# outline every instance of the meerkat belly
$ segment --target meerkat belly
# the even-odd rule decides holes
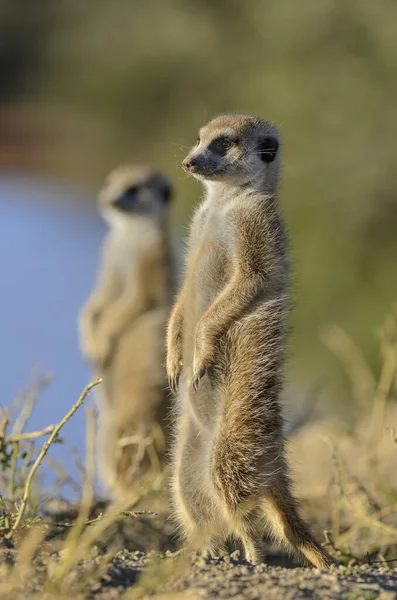
[[[185,307],[185,328],[183,357],[184,371],[184,385],[186,392],[185,396],[189,403],[189,409],[193,411],[196,422],[200,423],[205,429],[212,429],[215,425],[218,408],[214,399],[214,394],[209,377],[204,377],[197,392],[192,392],[190,382],[193,375],[193,364],[195,345],[195,330],[200,319],[210,307],[222,291],[230,278],[230,261],[223,245],[207,238],[202,244],[199,252],[195,259],[194,264],[189,267],[188,295],[189,301]]]
[[[184,363],[186,366],[186,372],[192,375],[195,334],[196,327],[200,319],[210,307],[227,283],[229,279],[229,262],[225,248],[220,244],[210,239],[205,239],[200,246],[198,251],[189,266],[188,293],[189,302],[186,303],[184,316],[185,326]]]

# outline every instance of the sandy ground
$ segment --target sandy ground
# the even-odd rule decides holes
[[[237,600],[250,599],[294,599],[315,598],[346,599],[350,600],[362,598],[368,600],[378,598],[382,600],[392,600],[397,598],[397,569],[383,568],[375,568],[370,566],[349,568],[343,567],[334,567],[331,571],[303,568],[285,568],[263,564],[255,567],[228,556],[222,559],[207,561],[199,557],[193,564],[188,573],[182,576],[178,582],[171,587],[168,598],[232,598]],[[174,592],[179,592],[180,596],[176,596]]]
[[[300,599],[365,600],[397,600],[397,568],[385,565],[345,566],[335,565],[329,571],[301,567],[296,560],[288,557],[284,554],[273,550],[266,554],[264,563],[254,566],[240,559],[238,551],[219,559],[206,559],[193,555],[177,555],[169,550],[162,553],[123,550],[117,553],[99,579],[89,575],[108,560],[106,551],[90,557],[78,564],[69,575],[65,583],[63,595],[49,591],[43,596],[42,591],[48,581],[46,570],[49,556],[44,553],[35,559],[35,572],[20,590],[8,591],[0,577],[0,597],[4,600],[17,600],[28,597],[49,600],[60,598],[111,600],[132,600],[151,597],[160,600],[192,600],[204,598],[223,598],[259,600],[265,599],[296,600]],[[11,561],[15,551],[3,550],[3,560]],[[84,592],[78,589],[84,580]]]
[[[288,568],[266,564],[252,566],[232,555],[216,560],[206,560],[200,557],[192,561],[181,575],[177,575],[175,580],[161,585],[153,596],[159,600],[213,598],[232,598],[236,600],[248,599],[252,600],[267,599],[293,600],[313,598],[357,600],[397,600],[397,569],[372,566],[349,567],[337,566],[329,571],[305,568]],[[132,589],[146,569],[153,574],[157,568],[161,571],[161,563],[155,558],[139,552],[131,553],[121,552],[114,560],[105,576],[91,587],[86,597],[99,599],[121,600],[128,589]],[[163,556],[161,562],[175,561],[172,557]],[[152,590],[149,584],[148,592]],[[179,567],[175,566],[176,573]]]

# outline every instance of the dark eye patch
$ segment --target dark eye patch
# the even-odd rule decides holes
[[[134,210],[139,202],[137,192],[138,194],[139,186],[131,186],[124,191],[120,196],[116,198],[114,202],[113,201],[114,206],[125,212],[129,212]]]
[[[208,146],[209,151],[219,155],[224,156],[229,149],[234,145],[235,141],[227,136],[220,136],[213,140]]]
[[[263,162],[268,163],[272,162],[276,157],[279,146],[279,143],[277,139],[273,137],[266,137],[260,143],[258,147],[258,153],[260,157]]]

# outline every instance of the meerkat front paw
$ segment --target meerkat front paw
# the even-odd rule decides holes
[[[193,364],[193,375],[192,379],[191,384],[195,392],[199,391],[198,390],[199,384],[201,380],[205,375],[207,371],[208,367],[205,363],[198,359],[196,352]]]
[[[92,361],[92,356],[94,355],[95,351],[95,343],[90,338],[90,336],[86,335],[81,335],[80,338],[80,346],[83,357],[88,361]]]
[[[182,319],[176,307],[169,322],[167,334],[167,356],[166,367],[169,386],[172,393],[175,394],[178,390],[180,376],[183,368],[182,353],[182,348],[183,344],[182,337]]]
[[[201,380],[205,375],[212,364],[215,350],[214,345],[209,337],[205,332],[204,326],[199,324],[196,330],[196,341],[194,354],[193,367],[192,387],[197,392]]]
[[[95,340],[95,344],[92,344],[90,354],[90,359],[97,368],[101,368],[105,365],[109,358],[113,346],[111,338],[107,336],[100,336]]]
[[[166,367],[169,385],[170,390],[173,394],[177,394],[179,384],[179,380],[183,366],[183,362],[180,353],[174,352],[169,352],[167,358],[167,363]]]

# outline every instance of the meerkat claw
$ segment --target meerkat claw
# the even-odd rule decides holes
[[[175,375],[175,376],[169,378],[169,387],[172,393],[175,394],[177,393],[179,384],[179,375]]]
[[[195,392],[199,391],[198,390],[199,384],[201,380],[205,374],[207,369],[203,366],[197,371],[196,372],[192,379],[192,386]]]

